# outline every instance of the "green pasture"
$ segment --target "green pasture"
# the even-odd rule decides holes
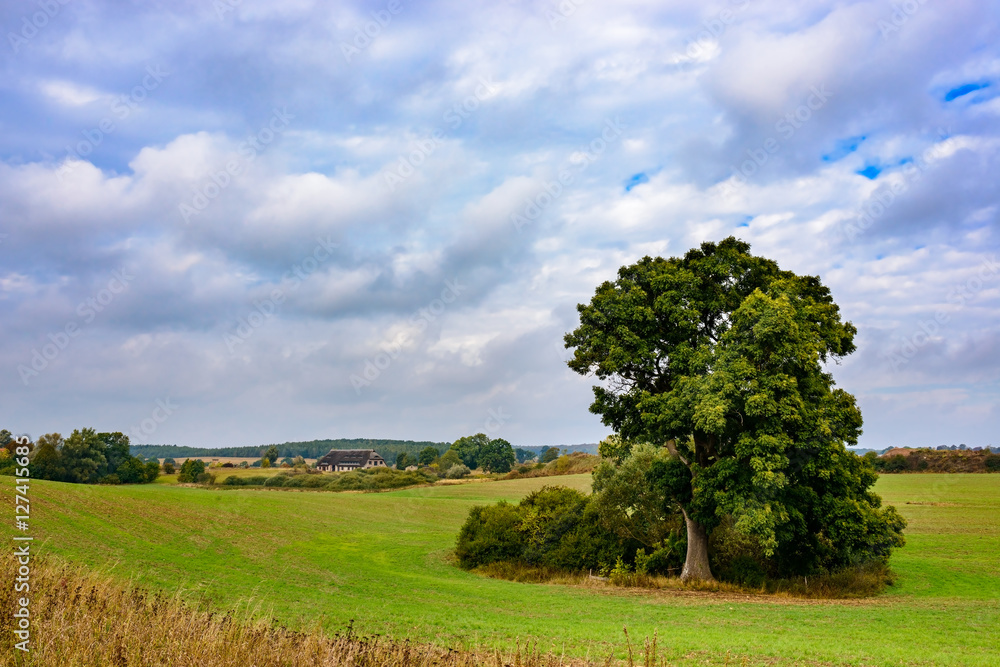
[[[656,634],[671,664],[762,664],[997,665],[1000,618],[1000,475],[883,475],[876,489],[908,519],[907,544],[892,560],[900,581],[885,595],[863,602],[795,601],[516,583],[479,577],[454,567],[448,559],[456,534],[471,505],[505,499],[515,501],[532,490],[553,482],[588,490],[590,475],[437,486],[374,494],[248,489],[210,490],[165,484],[107,487],[31,482],[32,524],[36,550],[107,571],[149,587],[182,592],[185,597],[225,609],[248,599],[292,627],[320,625],[332,633],[353,621],[357,630],[449,645],[506,645],[535,640],[546,650],[599,657],[624,651],[623,625],[634,640]],[[5,530],[12,533],[14,479],[6,478],[2,497],[9,516]]]

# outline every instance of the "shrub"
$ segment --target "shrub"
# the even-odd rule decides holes
[[[302,480],[301,486],[304,488],[319,488],[325,486],[328,480],[321,476],[318,475],[314,476],[310,476],[301,478]]]
[[[763,586],[766,580],[766,573],[763,567],[754,557],[747,555],[741,555],[730,562],[725,569],[720,570],[720,579],[743,586],[753,588],[759,588]]]
[[[164,474],[170,475],[175,473],[175,468],[174,464],[168,461],[164,461],[162,467]]]
[[[984,461],[987,471],[992,472],[1000,472],[1000,454],[987,454]]]
[[[276,475],[269,478],[268,477],[264,483],[264,487],[280,487],[284,486],[287,479],[287,477],[283,475]]]
[[[449,479],[460,479],[468,476],[471,472],[467,466],[463,464],[457,464],[450,467],[445,476]]]
[[[520,530],[521,517],[516,507],[502,501],[496,505],[473,507],[465,523],[459,533],[456,549],[456,555],[461,566],[467,569],[500,561],[516,561],[520,559],[526,545],[526,541]]]
[[[214,484],[215,480],[215,475],[207,472],[204,472],[196,476],[195,481],[200,484],[205,484],[209,485]]]
[[[545,487],[526,496],[517,507],[506,503],[473,509],[459,535],[456,551],[460,566],[469,569],[503,561],[566,571],[583,571],[608,567],[624,556],[628,547],[634,553],[638,545],[633,541],[623,540],[602,527],[590,499],[579,492],[565,487]]]
[[[99,481],[100,484],[113,485],[117,485],[121,484],[120,478],[115,474],[111,474],[103,476]]]
[[[198,459],[188,459],[182,464],[178,478],[179,483],[191,483],[196,482],[198,477],[205,473],[205,463]]]

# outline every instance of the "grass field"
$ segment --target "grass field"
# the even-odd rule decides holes
[[[503,645],[532,638],[557,652],[596,657],[624,649],[623,625],[634,639],[656,633],[672,662],[684,664],[799,663],[840,664],[995,664],[1000,608],[1000,475],[924,475],[882,476],[876,489],[909,520],[908,543],[892,560],[900,582],[885,595],[872,601],[825,603],[515,583],[484,578],[457,569],[447,560],[458,529],[472,504],[519,499],[529,491],[554,481],[587,490],[589,475],[427,487],[375,494],[250,490],[219,491],[163,485],[104,487],[32,482],[32,524],[38,550],[117,573],[144,585],[174,591],[221,609],[251,597],[282,621],[301,628],[319,622],[332,633],[353,619],[360,630],[456,645]],[[12,518],[12,478],[2,478],[4,507]]]

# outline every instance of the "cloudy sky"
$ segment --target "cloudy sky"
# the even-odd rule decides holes
[[[1000,190],[1000,2],[983,0],[790,3],[776,0],[661,1],[327,2],[308,0],[12,1],[1,6],[0,138],[0,426],[34,435],[86,426],[129,432],[134,442],[224,446],[332,437],[451,440],[480,430],[525,445],[595,442],[609,432],[588,409],[592,380],[568,371],[560,338],[577,324],[575,306],[621,266],[648,254],[677,255],[704,241],[736,235],[789,270],[820,275],[858,331],[858,352],[832,370],[839,384],[857,396],[865,416],[864,446],[1000,443]]]

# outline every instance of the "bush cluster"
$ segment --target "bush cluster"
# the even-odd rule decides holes
[[[222,486],[254,486],[290,488],[320,489],[332,491],[343,491],[350,490],[373,491],[399,488],[436,482],[437,477],[430,473],[422,471],[400,471],[389,468],[371,468],[331,475],[301,474],[283,472],[272,476],[237,477],[231,476],[224,479]]]
[[[639,546],[634,540],[624,539],[603,528],[588,497],[575,490],[558,486],[547,486],[525,497],[517,506],[502,501],[495,505],[474,507],[459,533],[456,554],[461,567],[469,569],[501,562],[509,562],[572,571],[607,571],[618,560],[636,552]]]

